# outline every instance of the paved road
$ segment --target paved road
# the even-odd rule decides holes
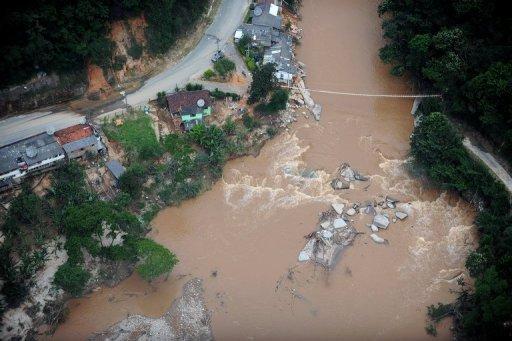
[[[212,23],[198,44],[186,57],[177,64],[148,80],[143,87],[133,93],[128,95],[126,99],[129,106],[137,106],[145,104],[151,99],[156,98],[156,94],[161,91],[171,91],[177,86],[183,86],[192,79],[198,76],[207,69],[211,67],[211,57],[217,49],[217,41],[212,36],[218,37],[221,50],[226,50],[230,55],[233,50],[231,42],[233,33],[243,20],[244,15],[249,4],[249,0],[223,0],[220,6],[217,14]]]
[[[482,150],[478,147],[472,144],[470,140],[467,137],[463,139],[463,144],[470,153],[485,164],[505,186],[509,193],[512,194],[512,177],[507,172],[490,153],[486,152]]]
[[[57,112],[48,111],[46,112],[37,112],[15,116],[4,120],[0,121],[0,147],[17,141],[32,136],[51,130],[55,131],[66,128],[73,125],[81,123],[85,123],[85,117],[76,113],[67,111]]]

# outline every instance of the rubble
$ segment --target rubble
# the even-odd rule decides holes
[[[341,215],[343,213],[344,205],[345,204],[336,203],[332,203],[331,207],[335,210],[337,214]]]
[[[356,170],[350,167],[349,163],[342,163],[338,169],[336,176],[331,182],[331,187],[336,190],[353,188],[350,185],[355,181],[368,181],[370,178],[361,174]]]
[[[385,229],[389,226],[389,220],[385,215],[381,214],[376,214],[373,220],[373,225],[377,226],[378,228]]]
[[[344,219],[340,218],[334,220],[333,225],[335,229],[343,228],[347,226],[347,224]]]
[[[299,254],[298,260],[302,262],[311,260],[326,267],[329,270],[333,268],[337,261],[339,254],[344,248],[352,243],[358,233],[349,223],[342,218],[344,204],[333,203],[331,210],[322,213],[318,230],[311,233],[305,237],[309,240]],[[331,225],[331,220],[324,220],[328,217],[332,218],[333,223]]]
[[[396,210],[395,215],[398,219],[403,220],[408,217],[408,214],[404,212],[398,211],[397,212]]]
[[[386,239],[383,238],[378,236],[378,235],[374,233],[373,232],[370,236],[372,240],[376,243],[380,244],[384,244],[388,243]]]

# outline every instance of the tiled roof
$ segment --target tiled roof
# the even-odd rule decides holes
[[[57,139],[61,145],[67,144],[90,136],[94,133],[90,125],[84,124],[78,124],[58,131],[54,134]]]
[[[199,90],[197,91],[182,91],[167,95],[167,102],[170,113],[181,112],[183,109],[192,107],[197,106],[198,100],[203,99],[205,102],[205,108],[211,106],[211,99],[208,90]]]

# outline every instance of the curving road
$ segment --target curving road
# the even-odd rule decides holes
[[[249,5],[250,0],[223,0],[213,21],[203,37],[198,44],[188,55],[175,65],[146,81],[143,87],[131,94],[127,95],[126,100],[127,104],[131,106],[138,106],[146,104],[151,99],[155,99],[158,92],[172,90],[177,86],[183,86],[195,76],[199,75],[209,68],[211,68],[211,57],[217,49],[217,42],[214,37],[220,38],[219,47],[228,54],[234,50],[231,43],[233,34],[237,27],[242,23],[244,15]]]

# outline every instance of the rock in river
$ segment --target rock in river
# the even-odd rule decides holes
[[[382,244],[386,243],[386,240],[383,238],[378,236],[378,235],[374,233],[373,232],[370,236],[374,242],[379,243],[377,244]]]
[[[356,215],[355,214],[356,212],[354,208],[351,208],[347,210],[346,214],[350,216]]]
[[[404,212],[398,211],[394,213],[396,214],[395,215],[398,219],[403,220],[408,217],[408,214]]]
[[[378,214],[374,217],[373,224],[379,228],[385,229],[388,227],[389,223],[389,219],[385,216],[381,214]]]
[[[333,202],[332,206],[334,210],[335,210],[337,214],[342,214],[343,212],[344,204],[334,203]]]
[[[347,226],[347,224],[344,219],[339,218],[334,220],[334,228],[339,229],[339,228],[343,228]]]

